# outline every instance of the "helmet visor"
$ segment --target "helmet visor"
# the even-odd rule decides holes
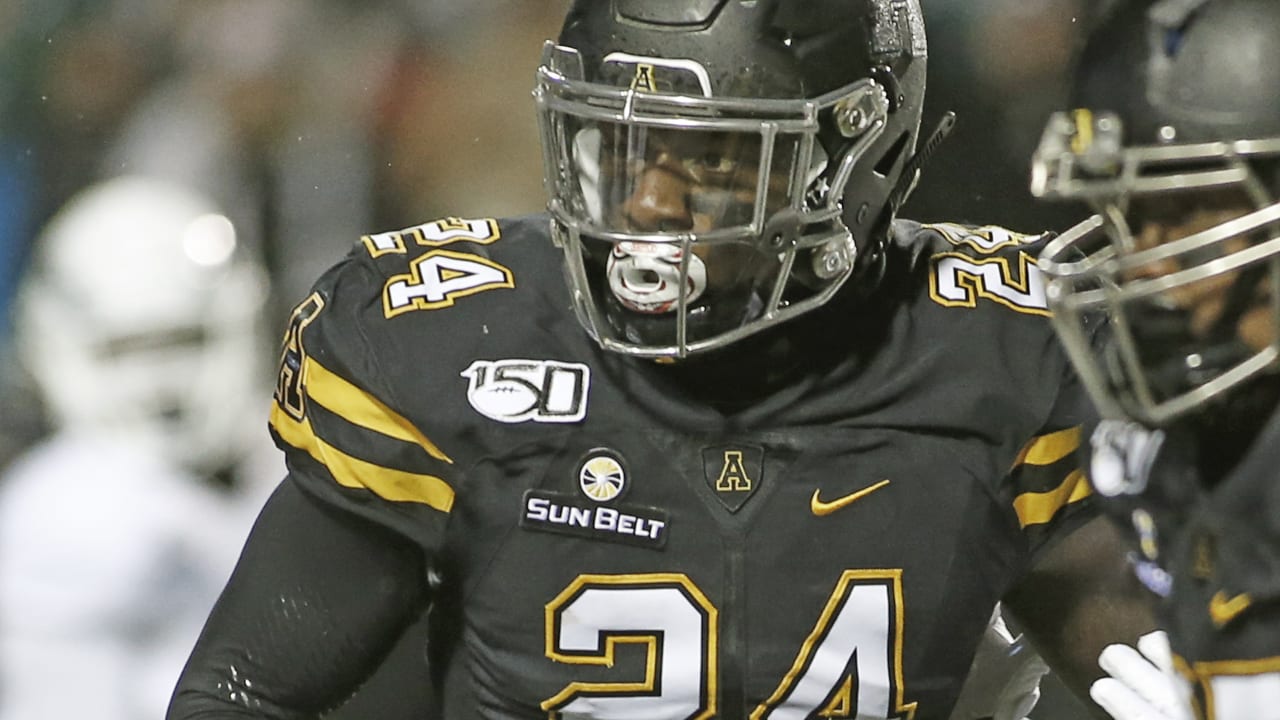
[[[793,138],[778,141],[756,132],[668,128],[567,117],[564,124],[571,145],[565,149],[569,170],[556,194],[562,201],[561,209],[589,235],[657,239],[693,234],[703,241],[758,235],[767,217],[790,203],[799,143]]]

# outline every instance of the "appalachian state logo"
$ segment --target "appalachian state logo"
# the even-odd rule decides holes
[[[712,97],[712,85],[708,69],[700,63],[691,59],[654,57],[615,52],[606,56],[602,61],[604,74],[613,85],[628,86],[637,93],[669,93],[705,97]]]
[[[647,63],[638,63],[636,66],[636,74],[630,86],[632,90],[638,92],[653,93],[658,92],[654,66]]]
[[[756,491],[763,480],[763,465],[764,451],[762,447],[745,445],[707,447],[703,449],[704,470],[706,481],[717,497],[731,513],[736,513]]]

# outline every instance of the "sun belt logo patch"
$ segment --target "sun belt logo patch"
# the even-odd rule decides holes
[[[529,421],[544,423],[577,423],[585,418],[591,370],[583,364],[541,360],[506,359],[497,361],[477,360],[460,374],[469,380],[467,398],[472,407],[486,417],[504,423],[519,423]]]
[[[598,502],[607,502],[620,496],[626,485],[626,472],[619,458],[611,452],[601,450],[595,452],[582,462],[578,475],[580,488],[587,497]]]
[[[524,495],[520,526],[528,530],[572,536],[591,540],[626,544],[660,550],[665,546],[671,519],[669,512],[656,507],[621,503],[628,490],[629,480],[625,461],[619,452],[599,446],[587,452],[577,463],[576,479],[579,492],[560,492],[540,488],[527,490]]]

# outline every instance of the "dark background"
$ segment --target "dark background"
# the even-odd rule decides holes
[[[537,211],[543,205],[540,159],[530,88],[543,39],[554,36],[566,0],[44,0],[0,5],[0,406],[0,467],[45,431],[38,406],[7,354],[5,308],[42,223],[72,194],[97,179],[132,171],[156,172],[200,187],[234,213],[273,274],[277,327],[311,281],[362,233],[404,227],[442,216],[498,216]],[[924,0],[931,52],[924,132],[929,132],[946,109],[958,112],[957,128],[935,156],[902,215],[918,219],[998,224],[1031,233],[1064,228],[1083,214],[1078,209],[1034,204],[1027,190],[1028,160],[1049,112],[1063,105],[1070,54],[1093,0]],[[394,705],[410,705],[420,691],[391,675],[378,678],[356,706],[384,719],[397,717]],[[1051,678],[1035,720],[1062,720],[1085,715]],[[415,663],[419,655],[414,634],[398,650],[399,661]]]

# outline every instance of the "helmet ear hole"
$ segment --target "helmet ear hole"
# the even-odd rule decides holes
[[[885,153],[881,157],[874,167],[875,173],[883,178],[888,176],[892,173],[893,169],[902,158],[909,143],[911,137],[909,133],[903,131]]]

